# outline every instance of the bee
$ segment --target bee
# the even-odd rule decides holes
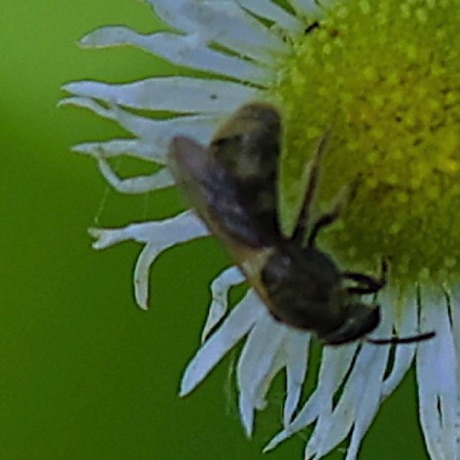
[[[369,304],[362,302],[362,296],[379,292],[386,284],[388,264],[383,260],[381,276],[377,278],[363,273],[341,271],[330,256],[316,247],[316,239],[321,230],[330,225],[340,216],[341,204],[312,222],[310,213],[317,191],[322,157],[327,145],[329,130],[321,139],[309,164],[309,178],[302,208],[293,234],[289,237],[282,234],[278,218],[277,175],[281,141],[282,125],[280,113],[272,104],[255,102],[243,106],[216,132],[207,148],[189,137],[177,136],[172,139],[168,154],[168,165],[183,196],[226,249],[275,319],[295,328],[314,332],[323,343],[330,345],[340,345],[363,339],[374,344],[407,343],[429,339],[434,336],[434,332],[423,333],[412,337],[377,339],[367,337],[380,323],[380,305],[373,303]]]

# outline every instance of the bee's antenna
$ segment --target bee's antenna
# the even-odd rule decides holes
[[[433,338],[437,334],[433,331],[429,331],[431,332],[427,332],[412,336],[402,337],[393,337],[382,339],[365,338],[365,341],[369,343],[377,345],[396,344],[409,344],[428,340]]]

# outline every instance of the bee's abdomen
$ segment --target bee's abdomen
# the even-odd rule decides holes
[[[275,250],[262,271],[261,280],[270,301],[269,309],[275,318],[287,324],[297,328],[316,332],[320,336],[338,329],[343,321],[340,308],[341,302],[341,284],[340,276],[334,264],[321,252],[312,247],[303,249],[296,245],[292,245]]]

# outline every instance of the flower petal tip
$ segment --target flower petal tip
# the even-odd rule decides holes
[[[184,378],[182,380],[179,392],[179,397],[183,398],[184,397],[191,393],[195,388],[197,384],[198,383],[193,384],[191,380],[185,375],[184,374]]]
[[[275,448],[282,442],[288,438],[289,438],[290,434],[287,430],[284,430],[279,433],[264,447],[263,452],[263,453],[267,453]]]
[[[243,422],[244,433],[246,437],[248,440],[252,439],[253,431],[254,419],[253,415],[252,415],[249,420],[245,420],[241,421]]]
[[[99,250],[104,249],[118,243],[123,240],[122,236],[122,232],[115,230],[104,229],[94,228],[88,228],[88,234],[96,240],[92,244],[93,249]]]
[[[204,378],[206,374],[204,374],[200,367],[196,362],[196,356],[189,364],[184,372],[182,380],[180,386],[179,396],[182,397],[186,396],[194,390]]]
[[[55,105],[57,106],[55,107],[59,107],[58,108],[67,106],[72,105],[72,99],[70,98],[65,98],[61,100]],[[63,90],[66,90],[64,89],[66,88],[62,87]]]
[[[103,230],[98,228],[92,227],[88,228],[88,234],[96,241],[93,241],[92,246],[95,249],[102,249],[101,242],[101,238],[104,232]]]
[[[246,437],[251,440],[252,436],[254,423],[254,412],[255,406],[254,402],[249,399],[243,394],[240,395],[240,400],[239,404],[240,408],[240,415]]]
[[[140,309],[144,311],[148,311],[149,310],[149,306],[146,304],[137,303]]]
[[[77,43],[79,47],[84,48],[88,48],[94,46],[91,42],[92,42],[91,37],[94,34],[91,32],[83,36],[79,39]]]
[[[141,310],[146,311],[149,309],[149,302],[148,291],[147,289],[143,289],[143,285],[139,286],[140,283],[135,283],[136,287],[135,292],[135,299],[137,304]]]

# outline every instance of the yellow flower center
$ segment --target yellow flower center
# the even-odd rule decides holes
[[[285,231],[290,233],[301,202],[306,181],[305,166],[321,136],[330,128],[332,137],[324,159],[317,210],[325,211],[345,187],[354,181],[358,184],[356,196],[345,209],[339,222],[323,232],[318,246],[326,248],[348,269],[375,269],[382,256],[391,258],[393,274],[405,285],[425,277],[439,281],[450,275],[458,275],[460,268],[460,0],[351,0],[336,2],[326,10],[317,27],[306,29],[307,33],[293,44],[293,54],[284,61],[274,93],[283,113],[285,125],[281,172],[281,217]]]

